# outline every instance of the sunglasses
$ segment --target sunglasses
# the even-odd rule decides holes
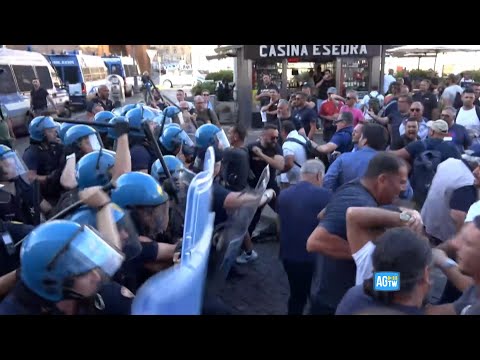
[[[271,140],[278,140],[279,138],[279,136],[275,136],[271,137]]]
[[[345,99],[347,100],[356,99],[352,97],[347,97]]]
[[[422,110],[418,108],[413,108],[409,110],[412,112],[419,112]]]
[[[441,114],[441,117],[446,117],[450,118],[450,115],[448,114]]]
[[[209,94],[205,93],[207,94],[201,94],[204,96],[209,96]]]

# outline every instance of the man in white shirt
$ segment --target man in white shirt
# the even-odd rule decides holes
[[[458,93],[462,94],[463,93],[463,89],[457,84],[457,77],[453,74],[449,74],[446,80],[446,82],[447,86],[442,94],[441,98],[445,106],[454,106],[455,99]]]
[[[300,180],[300,171],[301,167],[307,160],[306,147],[302,144],[306,144],[306,139],[298,133],[293,122],[288,120],[282,122],[282,126],[281,135],[284,141],[282,148],[285,161],[284,169],[280,177],[282,188],[286,188],[290,185],[297,184]]]
[[[393,74],[394,74],[394,70],[393,69],[389,69],[389,71],[388,75],[385,75],[384,78],[384,93],[385,95],[388,91],[389,87],[391,83],[396,81],[396,80]]]
[[[478,115],[479,110],[474,104],[475,99],[475,95],[474,90],[469,88],[464,91],[462,98],[463,106],[459,110],[456,117],[456,123],[463,126],[468,130],[480,130],[480,119]]]
[[[183,89],[178,89],[176,95],[176,99],[178,100],[174,103],[179,106],[180,102],[181,102],[185,101],[186,94],[185,93]],[[189,111],[193,109],[194,107],[193,103],[186,101],[188,105],[189,107]]]
[[[405,209],[401,212],[392,211],[379,208],[367,207],[349,207],[346,214],[347,236],[350,249],[357,268],[355,285],[363,284],[363,281],[372,277],[373,271],[372,259],[371,256],[375,248],[376,239],[385,232],[387,228],[407,226],[418,234],[423,235],[423,224],[420,214],[414,210]]]

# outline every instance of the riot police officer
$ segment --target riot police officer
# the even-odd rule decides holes
[[[70,221],[60,220],[44,223],[37,228],[23,241],[20,256],[21,265],[20,278],[14,289],[0,304],[0,314],[78,314],[96,314],[104,312],[106,307],[106,302],[98,293],[104,279],[112,276],[121,266],[124,256],[119,249],[120,241],[110,211],[110,198],[98,188],[91,188],[80,195],[89,206],[99,209],[97,217],[100,233],[87,226],[83,226]]]
[[[94,127],[98,132],[99,133],[103,143],[104,147],[108,149],[113,149],[113,142],[109,139],[107,135],[108,133],[108,128],[106,127],[100,126],[96,126],[94,125]],[[94,115],[94,124],[96,123],[100,123],[105,124],[109,123],[110,120],[116,116],[111,112],[109,111],[102,111]]]
[[[127,112],[126,117],[129,124],[135,130],[130,130],[129,135],[130,151],[131,155],[132,171],[140,171],[146,173],[150,171],[152,165],[157,158],[153,146],[147,138],[141,124],[145,122],[148,123],[153,133],[158,124],[155,120],[155,113],[145,107],[137,107]]]
[[[165,128],[162,135],[160,136],[159,141],[163,155],[171,155],[176,156],[181,150],[185,153],[193,152],[193,149],[194,144],[190,137],[186,133],[180,126],[174,126],[172,125]],[[189,151],[190,148],[192,151]]]
[[[221,150],[230,147],[229,142],[224,130],[212,124],[204,124],[198,128],[195,134],[196,144],[196,157],[195,162],[192,169],[196,172],[201,170],[202,166],[203,158],[208,147],[213,146],[217,150]],[[216,152],[217,156],[220,152]]]
[[[27,178],[27,170],[24,164],[20,159],[15,151],[4,145],[0,145],[0,186],[1,184],[0,193],[5,199],[0,205],[0,218],[6,221],[17,221],[28,224],[34,224],[35,193],[33,188]]]
[[[166,267],[172,265],[176,246],[175,244],[167,244],[154,241],[161,234],[166,231],[169,220],[169,209],[168,196],[163,190],[160,184],[150,175],[139,172],[130,172],[119,177],[116,184],[116,188],[112,191],[111,196],[113,202],[129,212],[136,229],[138,232],[142,247],[142,253],[131,262],[132,269],[129,269],[130,274],[135,273],[136,279],[127,285],[123,283],[126,287],[135,292],[139,285],[154,272]],[[147,273],[144,269],[148,269]]]
[[[29,125],[30,141],[30,145],[25,151],[23,155],[23,159],[29,171],[29,181],[37,180],[40,185],[40,191],[43,198],[53,206],[56,204],[63,189],[62,188],[60,182],[61,173],[65,165],[65,159],[63,146],[60,142],[57,132],[57,125],[50,116],[40,116],[33,119]]]

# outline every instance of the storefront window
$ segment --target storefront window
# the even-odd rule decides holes
[[[341,62],[341,72],[340,77],[341,91],[341,95],[345,97],[347,90],[354,90],[358,92],[359,98],[361,98],[368,93],[370,86],[369,67],[369,63],[368,59],[364,58],[344,58]]]

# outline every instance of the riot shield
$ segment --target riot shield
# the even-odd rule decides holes
[[[187,196],[183,242],[180,263],[153,276],[139,289],[132,305],[132,315],[200,315],[202,306],[209,254],[211,246],[211,239],[213,231],[214,215],[211,211],[212,193],[212,186],[215,160],[213,148],[209,148],[205,157],[204,170],[195,176],[188,189]]]
[[[214,248],[210,265],[209,274],[209,280],[216,289],[220,288],[226,279],[232,267],[239,252],[245,236],[247,234],[249,226],[256,212],[261,200],[261,198],[267,187],[270,177],[269,165],[267,165],[263,171],[255,189],[250,190],[239,196],[254,195],[257,199],[248,202],[229,214],[227,221],[223,224],[222,229],[214,235]]]

